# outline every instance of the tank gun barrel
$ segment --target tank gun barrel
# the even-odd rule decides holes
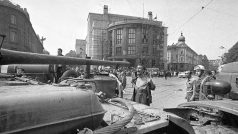
[[[15,64],[57,64],[76,65],[116,65],[127,66],[131,63],[124,61],[111,61],[97,60],[89,59],[77,58],[60,56],[56,56],[41,54],[25,52],[16,51],[4,49],[1,49],[0,52],[0,65]]]

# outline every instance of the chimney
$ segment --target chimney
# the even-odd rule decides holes
[[[103,14],[108,14],[108,5],[104,5]]]
[[[148,18],[149,20],[153,20],[153,16],[151,11],[149,11],[148,14]]]

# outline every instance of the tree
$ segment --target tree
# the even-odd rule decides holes
[[[74,57],[79,58],[82,57],[78,54],[76,54],[76,52],[77,51],[71,50],[66,54],[64,55],[67,57]],[[75,67],[83,68],[78,65],[69,65],[68,67],[72,69],[73,68],[77,68]]]
[[[209,61],[206,55],[203,55],[202,60],[202,64],[205,68],[205,69],[209,70]]]
[[[75,51],[71,50],[66,54],[65,55],[65,56],[70,57],[77,57],[77,55]]]
[[[222,59],[224,64],[232,62],[238,61],[238,42],[236,42],[236,44],[232,46],[233,47],[229,49],[228,53],[225,53]]]

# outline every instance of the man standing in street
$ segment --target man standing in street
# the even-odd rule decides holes
[[[187,99],[190,101],[198,101],[199,99],[199,95],[201,86],[203,86],[201,83],[205,76],[205,67],[202,65],[198,65],[194,67],[195,72],[196,70],[196,76],[198,77],[194,77],[193,81],[192,79],[192,84],[191,84],[192,86],[192,90],[191,88],[192,92],[192,96]]]
[[[134,87],[133,85],[134,89],[132,97],[132,101],[133,101],[144,104],[149,106],[152,102],[152,99],[151,90],[155,90],[155,86],[151,78],[149,78],[146,74],[146,68],[141,65],[138,65],[137,68],[137,78],[133,81]]]
[[[193,83],[197,76],[192,76],[192,71],[189,71],[189,73],[187,77],[188,78],[186,84],[186,97],[187,101],[190,101],[190,99],[193,93]]]

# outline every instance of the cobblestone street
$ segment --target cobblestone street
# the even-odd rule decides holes
[[[185,86],[186,79],[182,78],[173,77],[169,78],[166,80],[162,77],[163,78],[154,77],[153,80],[154,84],[155,82],[156,87],[155,91],[152,91],[152,102],[151,106],[157,108],[164,108],[173,107],[177,107],[177,105],[187,101],[185,100],[186,88],[186,84]],[[131,78],[132,77],[127,77],[127,86],[125,90],[124,97],[124,98],[131,99],[132,93],[133,93],[133,89],[131,83],[130,84]]]

